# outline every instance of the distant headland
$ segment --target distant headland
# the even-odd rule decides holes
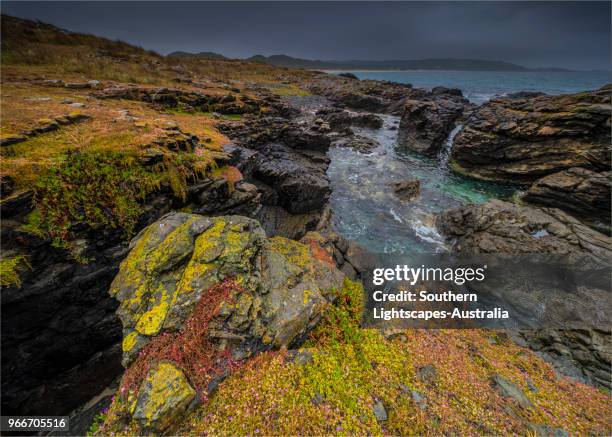
[[[464,71],[548,71],[567,72],[572,70],[554,67],[536,68],[531,68],[509,62],[494,60],[437,58],[413,60],[351,60],[341,61],[331,60],[330,61],[302,59],[281,54],[272,56],[257,55],[244,59],[253,62],[259,62],[279,67],[307,69],[312,70],[364,70],[393,71],[416,70],[441,70]],[[179,51],[170,53],[168,57],[174,57],[212,59],[230,59],[221,54],[210,52],[193,53]]]

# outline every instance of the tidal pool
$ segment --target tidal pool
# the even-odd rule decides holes
[[[472,180],[453,173],[448,169],[448,158],[454,136],[460,131],[460,126],[451,133],[446,145],[437,158],[429,158],[403,150],[397,146],[397,136],[400,117],[381,115],[384,121],[382,129],[355,128],[356,133],[375,139],[380,145],[369,154],[363,154],[348,148],[334,148],[329,151],[331,162],[328,173],[332,186],[331,204],[333,212],[333,225],[336,231],[374,253],[396,255],[406,255],[420,253],[439,253],[447,250],[442,237],[435,228],[435,215],[441,211],[468,203],[481,203],[493,198],[509,198],[515,190],[511,187]],[[391,183],[414,178],[419,179],[421,184],[421,194],[416,200],[409,202],[402,201],[394,194]]]

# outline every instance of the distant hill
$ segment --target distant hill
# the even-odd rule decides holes
[[[275,55],[269,56],[257,55],[246,59],[255,62],[259,62],[281,67],[326,70],[408,70],[453,70],[476,71],[570,71],[558,68],[543,68],[533,69],[512,63],[501,61],[466,59],[434,59],[412,60],[389,60],[373,61],[361,60],[333,61],[311,60],[296,58],[285,55]]]
[[[256,55],[246,59],[247,61],[264,63],[281,67],[311,69],[339,69],[339,64],[329,61],[311,60],[295,58],[285,55],[273,55],[268,57],[261,55]]]
[[[207,59],[224,60],[228,58],[223,55],[213,52],[206,52],[192,53],[181,51],[176,51],[167,55],[168,57],[183,58],[194,58]]]

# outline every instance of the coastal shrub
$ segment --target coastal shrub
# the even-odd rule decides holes
[[[243,291],[234,280],[226,279],[202,294],[191,315],[179,333],[163,333],[152,339],[142,350],[136,360],[125,373],[122,382],[120,392],[124,399],[137,394],[141,383],[151,368],[161,361],[167,360],[175,363],[185,374],[191,384],[198,392],[201,399],[206,399],[208,385],[213,378],[236,365],[229,354],[218,352],[208,339],[207,332],[209,323],[217,314],[223,302],[233,303],[233,296]]]
[[[548,426],[552,433],[557,428],[579,435],[610,435],[612,428],[609,412],[609,395],[556,374],[553,368],[531,352],[487,330],[398,330],[392,339],[383,337],[378,330],[359,328],[363,301],[360,284],[347,281],[325,317],[312,333],[300,353],[311,355],[311,359],[299,363],[286,351],[264,353],[246,363],[223,382],[207,404],[202,405],[182,423],[178,433],[196,435],[442,435],[533,435],[536,426]],[[520,407],[513,399],[501,396],[491,385],[493,375],[500,375],[520,387],[533,404],[533,408]],[[383,404],[388,416],[387,421],[378,421],[373,412],[374,404]],[[435,376],[428,380],[418,376],[425,365],[435,368]]]
[[[386,345],[378,332],[373,330],[359,330],[363,301],[363,290],[360,284],[346,280],[342,289],[338,291],[336,302],[328,310],[329,314],[314,331],[300,353],[312,355],[312,359],[304,365],[294,361],[286,351],[273,352],[262,354],[247,363],[221,384],[216,394],[184,423],[182,431],[196,434],[229,435],[326,435],[333,434],[380,435],[383,431],[373,414],[372,407],[375,398],[387,399],[386,391],[401,382],[409,383],[412,367],[407,365],[405,355],[393,345]],[[384,384],[378,384],[379,378],[385,380]]]
[[[309,336],[309,338],[305,345],[307,347],[323,346],[343,344],[351,344],[358,346],[362,339],[361,334],[360,326],[364,305],[364,293],[363,288],[360,283],[351,281],[345,278],[343,287],[339,292],[333,305],[324,314],[322,319]]]
[[[21,255],[4,258],[0,260],[0,286],[7,287],[12,286],[21,287],[21,279],[19,274],[19,270],[25,267],[31,267],[25,256]]]
[[[73,151],[63,155],[58,164],[52,166],[41,174],[34,185],[34,201],[35,209],[29,216],[23,230],[51,240],[54,246],[70,249],[70,243],[74,236],[74,227],[83,223],[94,229],[107,228],[121,229],[126,238],[131,237],[142,211],[141,206],[147,195],[167,184],[178,199],[186,201],[188,181],[198,179],[215,167],[214,162],[207,154],[166,152],[162,163],[147,167],[140,164],[138,157],[131,153],[110,151],[88,152]]]
[[[102,412],[95,415],[91,424],[86,434],[87,437],[89,437],[95,435],[102,427],[105,421],[107,416],[106,411],[102,411]]]
[[[73,236],[73,226],[78,223],[85,223],[95,229],[103,226],[123,229],[127,236],[131,235],[141,211],[139,203],[148,194],[160,186],[160,175],[137,164],[134,157],[120,152],[98,152],[90,153],[68,152],[61,163],[48,169],[39,179],[34,188],[34,202],[37,213],[31,216],[27,228],[38,234],[50,237],[57,247],[67,247],[67,243]]]

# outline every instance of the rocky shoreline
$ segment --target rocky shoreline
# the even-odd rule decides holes
[[[514,203],[493,200],[479,205],[467,205],[441,213],[435,221],[451,250],[457,253],[545,253],[589,255],[600,260],[610,260],[610,88],[563,96],[517,95],[496,99],[476,108],[458,90],[439,87],[427,91],[402,84],[315,73],[281,85],[308,89],[308,96],[281,96],[262,86],[218,81],[214,92],[200,91],[211,84],[181,65],[169,67],[177,87],[137,85],[112,81],[67,82],[53,77],[19,79],[30,86],[79,90],[89,106],[140,104],[139,111],[190,117],[196,113],[214,121],[214,128],[231,140],[218,151],[210,147],[211,137],[195,134],[170,119],[152,127],[122,108],[118,122],[156,134],[153,140],[140,146],[137,165],[156,174],[154,189],[139,198],[141,208],[129,236],[118,226],[93,226],[85,220],[70,224],[64,240],[32,231],[32,218],[42,188],[16,189],[14,178],[2,176],[2,259],[28,259],[16,282],[2,286],[2,407],[6,414],[68,414],[98,395],[125,371],[106,430],[136,426],[153,433],[170,432],[217,388],[239,363],[277,349],[292,349],[292,361],[310,363],[313,354],[296,351],[331,314],[363,291],[350,280],[365,280],[374,260],[367,250],[333,230],[329,150],[344,147],[366,154],[377,147],[376,139],[362,135],[360,129],[381,129],[385,114],[399,115],[398,148],[426,156],[437,156],[455,128],[462,125],[450,152],[450,168],[465,176],[508,183],[524,190]],[[537,351],[561,371],[587,383],[609,389],[611,338],[608,330],[545,330],[517,332],[515,340]],[[400,202],[410,202],[419,196],[421,187],[417,179],[393,184]],[[492,387],[506,399],[520,390],[499,376]],[[417,390],[400,388],[403,394],[425,410],[427,402]],[[376,420],[388,420],[383,402],[373,402]],[[189,158],[207,156],[205,171],[198,171]],[[10,139],[1,145],[5,152],[25,141]],[[312,405],[323,404],[324,392],[312,394]],[[358,322],[342,320],[342,328],[358,329]],[[207,358],[205,372],[191,365]],[[193,329],[205,344],[194,347]],[[36,139],[62,128],[36,132]],[[100,216],[112,216],[112,207],[106,206]],[[188,344],[183,350],[172,348],[172,342]],[[536,426],[524,420],[515,429]],[[152,364],[145,359],[148,353],[160,361]],[[205,307],[206,297],[218,306]]]

